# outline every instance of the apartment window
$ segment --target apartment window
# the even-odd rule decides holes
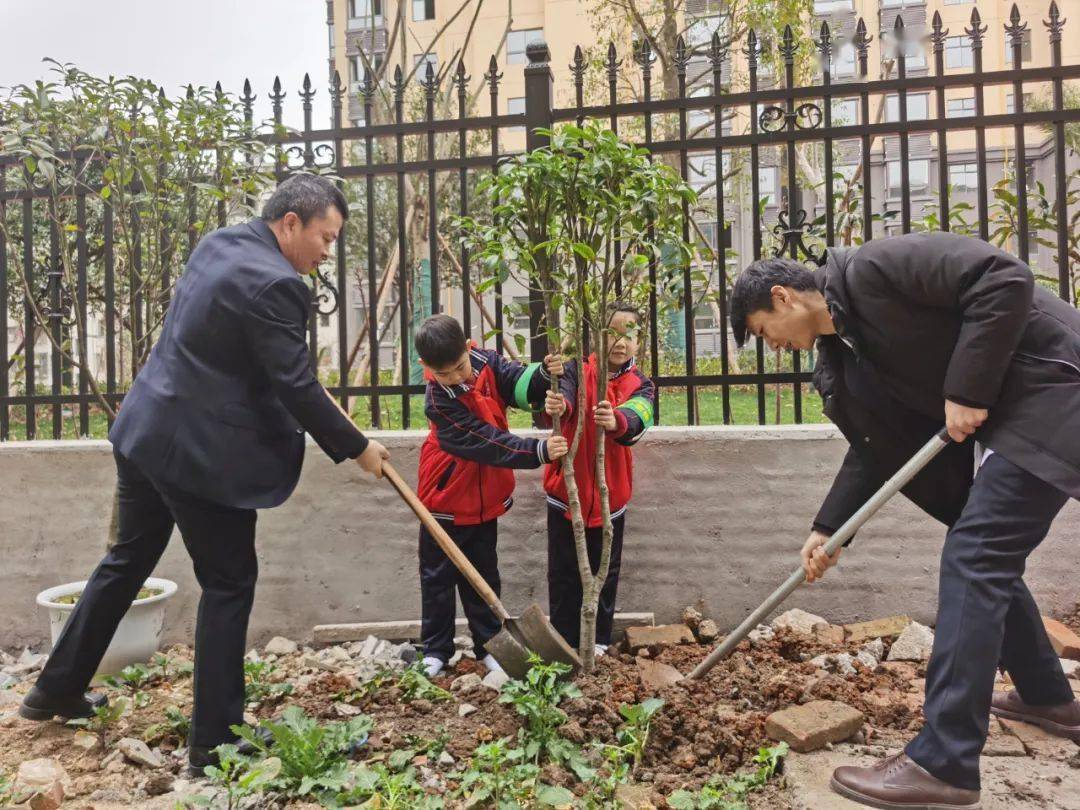
[[[701,191],[715,182],[716,178],[716,165],[714,153],[698,153],[687,156],[687,183],[696,191]]]
[[[378,26],[382,24],[382,0],[349,0],[349,14],[351,27],[374,25]]]
[[[966,36],[952,36],[946,38],[945,47],[945,67],[950,68],[959,68],[972,67],[974,63],[972,50],[970,46],[970,42]]]
[[[422,78],[426,75],[426,67],[423,66],[423,62],[431,65],[433,74],[437,76],[438,70],[438,60],[436,54],[432,53],[414,55],[414,67],[418,66],[417,75]]]
[[[770,78],[773,74],[773,65],[770,58],[772,50],[772,43],[768,38],[764,37],[757,42],[756,48],[758,60],[757,75],[760,78]]]
[[[906,95],[906,113],[908,121],[923,120],[928,117],[928,93],[916,93]],[[896,122],[900,120],[899,107],[899,94],[891,94],[886,97],[886,121],[891,122]]]
[[[1006,97],[1006,113],[1011,114],[1015,112],[1015,107],[1014,94],[1009,92]],[[1030,110],[1033,99],[1032,93],[1023,93],[1023,104],[1025,110]]]
[[[367,73],[363,59],[361,55],[356,55],[349,58],[349,79],[351,86],[351,92],[358,93]],[[376,54],[368,57],[372,65],[373,70],[377,72],[382,65],[385,57],[381,54]]]
[[[853,11],[853,0],[815,0],[814,5],[814,13],[821,15],[838,12]]]
[[[903,8],[922,7],[926,5],[925,0],[882,0],[881,5],[884,8],[890,8],[894,9],[899,8]]]
[[[413,0],[412,9],[413,21],[422,21],[433,20],[435,16],[435,0]]]
[[[947,99],[946,106],[947,117],[951,118],[964,117],[972,117],[976,114],[975,101],[974,97]]]
[[[911,192],[915,193],[929,189],[929,175],[930,161],[926,159],[915,159],[909,161],[909,183]],[[886,183],[889,197],[898,197],[902,195],[902,174],[900,161],[888,161],[886,165]]]
[[[703,303],[695,306],[694,317],[694,324],[695,330],[713,330],[719,327],[714,318],[712,305],[708,303]]]
[[[526,51],[527,45],[534,41],[543,40],[543,29],[538,28],[509,32],[507,36],[507,58],[508,64],[523,64],[527,63]]]
[[[832,60],[831,69],[834,76],[851,76],[855,74],[856,70],[856,48],[852,41],[842,41],[832,56]]]
[[[528,331],[530,328],[530,305],[528,296],[513,296],[511,310],[512,314],[512,320],[511,329]]]
[[[329,53],[332,59],[335,55],[336,48],[335,45],[335,28],[332,23],[328,25],[329,37]]]
[[[914,42],[904,42],[905,69],[910,70],[926,69],[927,65],[925,48],[920,43]]]
[[[711,44],[712,34],[719,29],[720,21],[719,16],[698,17],[687,27],[686,34],[686,44],[692,47],[699,47]]]
[[[949,165],[949,183],[955,190],[977,190],[978,186],[977,163],[961,163]]]
[[[512,115],[525,113],[525,97],[510,97],[507,102],[507,112]],[[509,129],[513,132],[521,132],[525,131],[525,126],[516,126]]]
[[[959,5],[973,3],[975,0],[944,0],[944,5]]]
[[[1022,62],[1032,61],[1032,48],[1031,29],[1023,31],[1021,43],[1021,58]],[[1011,66],[1013,59],[1013,51],[1012,40],[1010,36],[1005,34],[1005,59],[1006,65]]]
[[[697,226],[700,231],[700,235],[697,239],[698,244],[714,251],[718,248],[716,239],[717,229],[715,221],[697,221]]]
[[[711,108],[699,108],[687,111],[687,125],[689,134],[697,132],[697,137],[701,137],[703,133],[700,131],[712,121],[713,111]],[[689,96],[694,97],[702,97],[711,95],[711,88],[707,86],[700,86],[693,89]]]
[[[858,100],[851,98],[845,99],[836,99],[832,100],[831,121],[833,126],[846,126],[853,125],[858,123]]]
[[[766,206],[774,206],[778,204],[778,196],[777,192],[778,178],[778,169],[775,167],[759,167],[758,176],[758,183],[759,199],[766,199]]]

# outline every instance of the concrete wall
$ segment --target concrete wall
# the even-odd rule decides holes
[[[698,603],[724,627],[733,626],[791,572],[813,516],[846,446],[830,426],[773,428],[656,428],[637,447],[637,489],[628,517],[619,610],[654,610],[659,621],[676,620],[683,605]],[[285,506],[259,514],[258,543],[261,571],[251,629],[252,643],[279,634],[306,640],[314,624],[413,618],[419,613],[415,520],[388,484],[370,482],[350,462],[336,468],[312,445],[298,490]],[[0,444],[0,648],[39,643],[48,636],[47,620],[33,601],[39,589],[88,576],[102,553],[115,472],[107,442],[44,442]],[[789,602],[839,622],[903,612],[925,621],[933,619],[941,528],[900,497],[874,518],[826,581],[800,590]],[[546,600],[544,511],[537,470],[520,475],[515,508],[501,521],[500,553],[506,601],[511,610]],[[1028,580],[1045,613],[1068,606],[1080,598],[1075,572],[1080,569],[1080,505],[1071,501],[1029,563]],[[168,640],[191,640],[198,593],[182,543],[175,536],[155,573],[179,581],[181,590],[171,605]],[[414,481],[422,432],[381,434],[401,472]]]

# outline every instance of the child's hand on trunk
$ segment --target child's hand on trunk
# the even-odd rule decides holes
[[[550,354],[544,357],[544,365],[546,370],[550,376],[558,376],[564,374],[563,358],[557,354]]]
[[[613,431],[617,429],[617,421],[615,416],[614,409],[610,402],[606,400],[601,400],[594,409],[594,417],[597,425],[607,431]]]
[[[559,460],[568,453],[569,447],[566,438],[560,435],[554,435],[547,440],[546,452],[549,458],[552,462]]]
[[[545,401],[545,413],[550,417],[561,416],[566,412],[567,408],[564,396],[561,393],[557,394],[549,390],[546,394]]]

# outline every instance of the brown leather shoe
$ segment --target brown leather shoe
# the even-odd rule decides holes
[[[1017,720],[1036,725],[1051,734],[1080,742],[1080,701],[1074,700],[1068,703],[1048,706],[1035,706],[1027,704],[1021,699],[1017,690],[993,692],[990,713],[1002,718]]]
[[[980,791],[957,788],[939,780],[901,752],[867,768],[846,766],[835,769],[831,781],[832,789],[844,797],[868,806],[885,810],[978,810],[980,806]]]

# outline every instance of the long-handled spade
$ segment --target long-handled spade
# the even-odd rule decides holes
[[[485,647],[511,677],[522,679],[529,669],[528,654],[530,649],[547,662],[557,661],[570,665],[575,673],[582,666],[579,657],[553,626],[536,603],[532,604],[518,617],[511,617],[497,595],[388,461],[382,467],[384,475],[417,516],[450,560],[461,572],[502,623],[502,628],[496,636],[484,642]]]
[[[836,531],[824,545],[825,553],[831,556],[870,518],[951,442],[947,430],[943,429],[932,438],[850,518]],[[690,674],[689,678],[694,679],[702,677],[720,661],[726,658],[743,639],[768,615],[790,595],[806,579],[805,570],[801,566],[708,655]]]

